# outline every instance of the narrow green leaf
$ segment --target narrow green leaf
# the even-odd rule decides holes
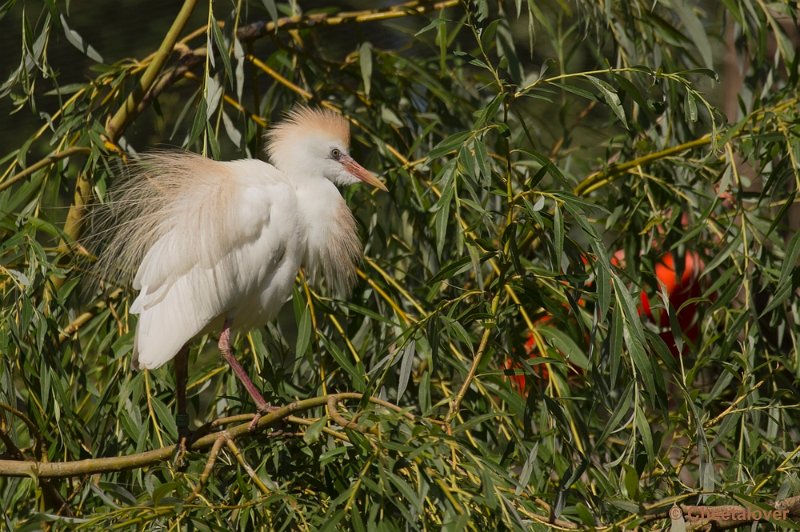
[[[546,326],[537,328],[540,334],[559,351],[563,354],[568,362],[582,369],[587,370],[590,364],[583,349],[578,346],[573,339],[568,336],[565,332],[554,327]]]
[[[675,12],[679,17],[696,48],[702,58],[704,66],[709,69],[713,69],[712,47],[707,37],[707,29],[695,13],[693,6],[682,0],[676,0],[676,7]]]
[[[638,496],[639,477],[634,467],[626,463],[622,463],[623,471],[623,478],[625,490],[629,498],[636,500]]]
[[[371,86],[372,70],[373,70],[372,45],[368,42],[364,42],[359,49],[359,61],[362,78],[364,86],[365,95],[369,98]]]
[[[307,444],[311,444],[319,440],[322,430],[325,426],[327,422],[327,416],[323,416],[320,418],[307,428],[303,435],[303,441]]]
[[[559,272],[563,272],[562,262],[564,243],[564,225],[559,205],[557,200],[554,205],[554,218],[553,216],[555,258],[556,270]]]
[[[628,128],[625,112],[622,105],[619,97],[615,89],[606,82],[599,79],[593,76],[586,76],[586,78],[596,86],[600,91],[604,101],[611,109],[626,129]]]
[[[70,29],[65,16],[61,13],[60,18],[64,32],[68,42],[87,56],[98,63],[103,63],[103,59],[94,47],[85,42],[81,36],[74,30]]]
[[[219,55],[222,60],[225,79],[232,83],[234,79],[234,74],[230,59],[230,55],[228,47],[219,24],[217,24],[215,20],[212,20],[212,34],[215,45]]]
[[[278,11],[274,0],[262,0],[262,3],[267,11],[272,21],[278,20]]]
[[[515,491],[515,495],[517,496],[521,495],[524,490],[528,485],[533,468],[534,462],[538,455],[538,442],[532,447],[520,473],[518,482]]]
[[[434,230],[436,241],[436,246],[437,256],[442,257],[447,232],[447,228],[450,221],[450,206],[454,192],[454,188],[451,182],[444,191],[437,205],[437,209],[434,219]]]
[[[689,122],[696,122],[698,117],[697,105],[694,97],[691,91],[687,90],[685,100],[685,108],[684,106],[686,120]]]
[[[608,436],[618,431],[620,428],[628,425],[631,419],[631,411],[633,404],[633,395],[634,383],[630,380],[618,400],[614,401],[614,409],[609,419],[606,423],[600,435],[598,436],[596,445],[599,445],[606,440]]]
[[[416,352],[416,344],[414,340],[408,342],[403,351],[398,384],[397,397],[398,403],[403,396],[406,390],[410,377]]]
[[[295,354],[299,358],[305,356],[310,345],[312,326],[311,313],[309,307],[306,305],[303,309],[301,317],[298,325],[298,329]]]

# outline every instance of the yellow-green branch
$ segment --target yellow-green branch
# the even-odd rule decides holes
[[[668,157],[711,143],[712,138],[711,134],[706,134],[700,138],[656,152],[650,153],[627,162],[610,166],[610,167],[604,170],[595,172],[587,177],[577,185],[574,191],[576,195],[582,196],[600,188],[611,181],[616,177],[626,173],[639,166],[647,164],[654,161]]]
[[[13,175],[6,180],[0,183],[0,192],[6,189],[15,183],[23,179],[41,169],[58,161],[69,157],[76,154],[87,154],[91,152],[90,148],[84,147],[73,146],[60,151],[54,151],[42,159]]]
[[[486,323],[484,331],[468,374],[464,382],[451,403],[448,414],[445,421],[448,425],[458,413],[461,404],[476,374],[487,348],[491,331],[494,326],[494,320],[499,306],[500,296],[498,293],[493,299],[491,306],[492,317],[490,321]]]
[[[170,445],[153,450],[126,456],[96,458],[64,462],[44,462],[13,460],[0,460],[0,476],[32,476],[38,478],[62,478],[133,469],[151,465],[171,458],[176,450],[176,445]],[[348,392],[320,396],[291,403],[261,418],[256,426],[260,430],[285,419],[292,420],[292,414],[329,404],[329,401],[358,400],[364,398],[361,393]],[[197,439],[191,446],[192,452],[211,448],[220,436],[216,432]],[[389,409],[401,414],[410,421],[417,418],[396,405],[374,397],[368,397],[369,402]],[[249,434],[249,418],[246,422],[228,429],[227,432],[231,440]]]
[[[282,29],[298,29],[306,27],[335,26],[351,23],[360,23],[390,20],[415,15],[420,15],[433,11],[437,11],[457,6],[460,0],[448,0],[437,2],[425,2],[413,1],[391,6],[384,9],[350,11],[333,14],[323,13],[282,17],[274,21],[266,22],[259,22],[244,26],[237,31],[237,38],[247,41],[256,39]],[[207,27],[203,26],[194,31],[185,37],[181,42],[187,42],[206,33]],[[220,27],[224,24],[220,21]]]
[[[106,129],[108,140],[107,144],[114,145],[124,131],[129,122],[136,113],[139,103],[145,96],[150,87],[154,84],[161,69],[175,45],[195,5],[197,0],[186,0],[155,55],[150,62],[135,88],[128,96],[125,102],[107,124]],[[65,239],[59,244],[59,252],[64,253],[69,249],[69,242],[77,240],[80,236],[84,222],[86,206],[91,200],[92,188],[89,179],[82,171],[76,180],[72,204],[68,211],[64,225],[64,231]],[[52,277],[52,287],[60,287],[64,278]],[[45,297],[50,297],[48,291]]]

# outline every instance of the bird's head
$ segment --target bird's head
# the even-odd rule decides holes
[[[386,187],[378,178],[355,161],[349,154],[350,135],[348,120],[331,110],[313,109],[304,106],[293,109],[284,120],[278,123],[267,132],[267,151],[271,161],[278,169],[291,175],[313,177],[321,176],[338,185],[347,185],[361,181],[385,191]]]

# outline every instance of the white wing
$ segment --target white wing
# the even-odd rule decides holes
[[[133,286],[140,291],[130,310],[139,316],[134,349],[134,363],[145,368],[157,368],[173,358],[184,344],[213,324],[221,323],[234,308],[268,282],[285,254],[295,227],[296,200],[293,188],[282,180],[278,171],[272,166],[257,160],[244,160],[225,163],[191,157],[181,164],[197,163],[196,172],[186,176],[192,187],[176,187],[182,197],[173,198],[161,215],[166,226],[161,227],[160,235],[146,253],[138,269]]]

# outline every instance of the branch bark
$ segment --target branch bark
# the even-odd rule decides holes
[[[459,412],[460,406],[476,374],[485,353],[491,333],[495,325],[494,322],[498,308],[500,299],[500,294],[496,294],[492,301],[491,308],[492,315],[491,321],[487,321],[478,347],[466,378],[461,387],[452,401],[445,421],[447,428],[449,434],[452,431],[451,422]]]

